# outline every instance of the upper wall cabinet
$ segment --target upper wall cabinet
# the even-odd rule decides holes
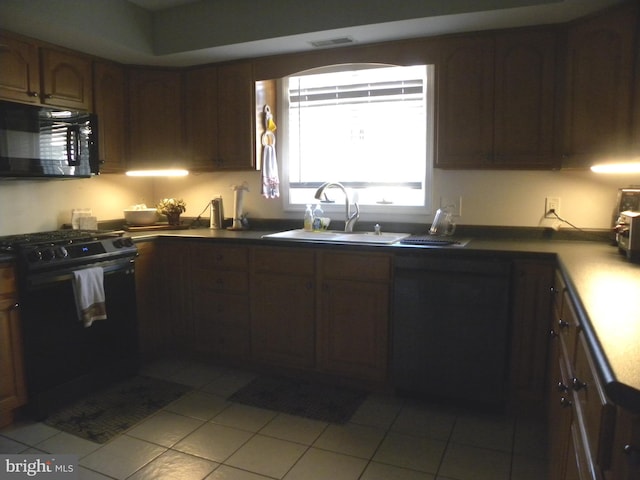
[[[195,69],[186,73],[186,105],[188,114],[185,119],[187,142],[191,166],[196,169],[211,170],[238,170],[255,168],[255,155],[254,86],[252,70],[252,63],[242,62],[225,65]]]
[[[125,162],[125,135],[126,88],[124,68],[116,64],[104,62],[94,62],[94,112],[98,115],[99,141],[100,159],[101,163],[100,170],[105,173],[115,173],[124,171],[126,167]]]
[[[566,77],[564,118],[563,167],[574,168],[583,168],[619,155],[627,156],[632,143],[631,126],[633,96],[640,94],[637,73],[634,81],[634,58],[637,42],[638,2],[630,2],[623,6],[576,23],[569,27],[567,42]]]
[[[91,110],[92,94],[92,81],[91,60],[85,56],[51,48],[41,48],[35,43],[20,39],[5,33],[0,33],[0,97],[8,100],[87,110]]]
[[[437,83],[438,87],[437,146],[436,166],[442,168],[522,169],[555,168],[553,152],[553,126],[555,93],[556,35],[553,29],[513,31],[498,34],[445,38],[441,43]]]
[[[129,168],[153,168],[186,167],[188,163],[184,150],[183,120],[184,116],[182,95],[183,89],[181,72],[176,70],[135,68],[130,70],[129,81],[129,113],[128,158]]]

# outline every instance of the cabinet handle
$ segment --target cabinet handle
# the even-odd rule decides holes
[[[558,326],[562,329],[568,328],[570,325],[569,323],[561,319],[558,322]]]
[[[640,453],[640,449],[630,444],[625,444],[623,448],[623,452],[628,455]]]
[[[45,94],[44,97],[45,99],[49,99],[53,98],[53,95],[51,94]]]
[[[569,389],[570,388],[561,381],[560,380],[557,384],[557,391],[560,392],[567,392]]]
[[[574,391],[579,391],[587,387],[587,384],[576,377],[572,377],[572,387]]]
[[[558,333],[553,329],[552,328],[549,332],[549,335],[551,339],[556,338],[558,337]]]
[[[563,408],[567,408],[572,406],[572,404],[571,400],[567,399],[566,397],[562,397],[560,400],[560,404]]]
[[[30,97],[34,97],[35,98],[39,97],[39,93],[34,91],[27,91],[27,95]]]
[[[10,310],[14,310],[18,309],[20,305],[18,304],[20,303],[16,303],[10,307]]]

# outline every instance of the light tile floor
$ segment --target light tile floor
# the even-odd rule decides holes
[[[22,421],[0,431],[0,453],[70,453],[79,455],[79,479],[186,480],[504,480],[540,480],[546,478],[546,433],[543,419],[480,413],[440,407],[416,401],[371,393],[347,425],[330,424],[228,402],[226,398],[255,377],[253,373],[181,361],[168,360],[148,366],[143,373],[193,386],[193,390],[104,445],[84,440],[41,423]]]

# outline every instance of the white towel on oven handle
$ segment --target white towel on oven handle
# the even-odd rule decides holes
[[[95,320],[104,320],[107,318],[106,311],[104,285],[104,270],[100,267],[91,267],[73,271],[73,286],[78,314],[79,320],[83,323],[85,327],[90,327]]]

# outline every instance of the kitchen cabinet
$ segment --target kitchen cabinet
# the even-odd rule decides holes
[[[612,448],[612,463],[607,480],[634,480],[640,478],[640,415],[631,413],[622,409],[618,409],[616,413],[616,425]]]
[[[571,480],[585,480],[625,478],[614,474],[614,438],[616,429],[627,428],[616,423],[617,408],[606,396],[598,375],[596,366],[571,298],[560,273],[558,273],[552,289],[554,293],[554,306],[551,318],[549,396],[548,413],[549,417],[550,479]]]
[[[510,262],[497,259],[434,258],[408,255],[397,255],[395,259],[395,279],[393,317],[394,334],[393,341],[393,383],[398,391],[456,402],[470,402],[476,405],[499,406],[507,400],[507,382],[509,339],[509,304]]]
[[[255,247],[253,251],[253,258],[251,288],[251,334],[252,356],[255,360],[269,364],[293,368],[314,369],[316,364],[315,333],[316,325],[315,317],[316,309],[316,257],[313,250],[305,249],[270,247]]]
[[[41,46],[37,42],[2,32],[0,36],[0,98],[27,103],[34,103],[90,111],[92,106],[92,75],[90,58],[74,52]]]
[[[26,403],[26,387],[23,362],[21,326],[14,267],[12,263],[2,263],[0,267],[0,427],[10,424],[13,419],[13,411]]]
[[[548,337],[548,321],[551,310],[552,299],[548,291],[553,282],[554,266],[551,262],[523,260],[518,259],[513,262],[511,284],[511,352],[510,385],[512,398],[519,410],[530,412],[540,408],[544,403],[546,392]]]
[[[567,42],[566,75],[564,98],[564,131],[562,168],[588,168],[594,163],[618,157],[627,158],[632,144],[631,123],[633,108],[632,100],[639,92],[637,72],[634,77],[634,64],[638,40],[638,2],[627,2],[622,6],[575,23],[569,26]]]
[[[317,331],[317,355],[318,367],[320,371],[382,384],[387,380],[390,304],[391,272],[391,256],[383,254],[321,251],[320,256],[320,273],[319,313]]]
[[[167,350],[171,341],[170,328],[170,323],[172,319],[165,315],[161,289],[162,258],[159,251],[157,242],[153,241],[137,242],[138,254],[135,265],[136,296],[140,350],[143,357],[153,357],[163,353]]]
[[[179,167],[183,168],[188,164],[184,151],[183,119],[184,115],[182,93],[183,93],[182,74],[179,70],[132,68],[129,72],[128,94],[129,102],[128,166],[134,169]]]
[[[555,166],[553,147],[556,65],[556,34],[554,29],[525,29],[520,31],[512,31],[446,38],[441,41],[438,79],[437,150],[436,167],[445,168],[526,169],[547,169]]]
[[[126,118],[125,113],[127,108],[126,95],[125,70],[122,66],[113,63],[98,61],[93,65],[94,91],[94,111],[98,117],[99,139],[100,171],[106,173],[121,173],[126,169],[125,144],[126,126]]]
[[[187,115],[185,119],[189,157],[191,168],[206,170],[239,170],[255,168],[255,153],[254,86],[251,62],[241,62],[191,70],[185,73]]]
[[[249,248],[240,246],[214,245],[207,243],[192,243],[189,250],[192,265],[190,283],[192,289],[184,294],[192,297],[192,307],[194,338],[194,347],[197,352],[206,356],[240,360],[249,358],[250,348],[249,267]]]

